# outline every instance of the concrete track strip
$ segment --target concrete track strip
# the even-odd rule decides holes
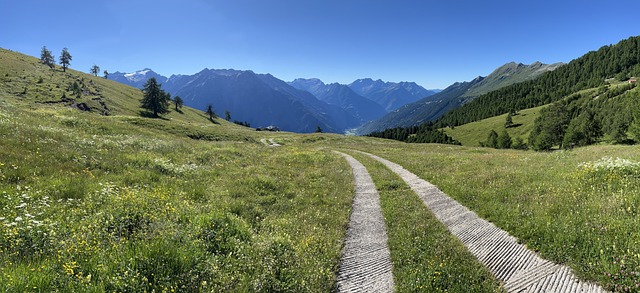
[[[504,283],[504,288],[509,292],[607,292],[597,285],[577,280],[572,270],[566,266],[555,264],[541,258],[535,253],[517,242],[517,239],[477,215],[448,196],[433,185],[415,175],[397,164],[371,154],[363,153],[382,163],[401,177],[418,195],[424,203],[447,228],[454,235],[459,238],[474,256],[492,272],[497,279]]]
[[[351,216],[344,247],[343,248],[337,280],[337,286],[338,292],[394,292],[394,285],[392,270],[392,264],[388,247],[386,230],[379,199],[379,195],[371,178],[365,167],[351,156],[337,152],[343,156],[351,165],[355,182],[355,194]]]

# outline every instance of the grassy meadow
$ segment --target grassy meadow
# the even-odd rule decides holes
[[[428,144],[408,144],[380,139],[329,134],[261,133],[220,119],[210,122],[204,113],[186,107],[157,119],[145,118],[139,109],[141,91],[69,69],[66,73],[40,65],[34,58],[0,49],[0,292],[111,292],[172,291],[205,292],[233,291],[248,292],[333,292],[353,196],[353,180],[349,164],[331,150],[348,151],[368,167],[381,195],[398,291],[493,292],[502,290],[488,272],[440,225],[401,179],[374,161],[350,149],[370,152],[401,164],[517,238],[544,257],[569,265],[581,276],[614,291],[637,290],[640,282],[640,147],[602,145],[548,153]],[[525,135],[539,109],[529,109],[513,117],[512,137]],[[268,147],[259,140],[273,138],[281,147]],[[487,132],[474,137],[467,138],[474,143],[486,139]],[[504,116],[491,123],[504,128]],[[72,83],[79,84],[79,95],[72,94]],[[464,131],[465,125],[448,131]]]
[[[489,136],[490,130],[494,130],[499,134],[506,129],[507,132],[512,139],[520,138],[526,143],[528,140],[529,135],[533,128],[535,119],[539,116],[540,110],[547,106],[543,106],[519,111],[518,110],[517,115],[512,116],[513,127],[505,128],[505,123],[507,114],[497,116],[470,123],[452,128],[445,128],[444,132],[465,146],[480,146],[480,142],[485,142]]]
[[[640,231],[639,227],[640,199],[640,146],[595,146],[580,148],[570,151],[559,151],[547,153],[438,145],[396,144],[392,145],[358,146],[363,150],[371,152],[400,164],[412,172],[436,185],[446,193],[517,238],[528,247],[538,252],[544,257],[571,266],[581,278],[595,281],[612,291],[637,290],[640,285]]]

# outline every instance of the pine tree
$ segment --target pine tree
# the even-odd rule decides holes
[[[71,61],[72,61],[72,57],[68,51],[68,49],[64,47],[60,56],[60,64],[61,64],[63,68],[63,72],[66,72],[67,67],[69,66]]]
[[[161,85],[156,82],[158,81],[154,78],[150,78],[145,84],[143,90],[144,96],[141,103],[141,107],[150,111],[153,113],[153,117],[159,117],[160,114],[168,113],[169,101],[169,95],[164,92],[161,88]]]
[[[505,128],[509,128],[509,127],[513,126],[512,116],[512,112],[509,112],[507,116],[506,115]]]
[[[213,122],[213,119],[217,116],[214,110],[212,105],[210,103],[207,107],[206,114],[210,115],[209,116],[209,120]]]
[[[40,59],[43,63],[51,68],[54,68],[55,66],[55,59],[51,52],[45,47],[47,46],[43,46],[41,50],[41,59]]]
[[[322,133],[322,130],[320,126],[318,125],[315,131],[317,133]]]
[[[230,121],[231,119],[231,112],[229,110],[225,110],[225,120]]]
[[[97,76],[100,71],[100,67],[94,64],[90,69],[90,73],[97,77]]]
[[[108,76],[109,74],[107,70],[104,70],[103,74],[105,75],[103,75],[104,79],[108,79]]]
[[[506,130],[502,130],[504,131],[499,135],[498,140],[498,145],[497,143],[498,148],[503,149],[507,149],[511,148],[513,142],[510,136]]]
[[[487,147],[496,148],[498,148],[498,133],[493,130],[491,130],[488,136],[486,144]]]
[[[179,112],[179,109],[182,108],[183,104],[183,100],[180,96],[176,96],[174,99],[175,107],[175,111],[178,112]]]

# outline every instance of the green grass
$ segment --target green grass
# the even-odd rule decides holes
[[[506,114],[489,118],[455,127],[454,129],[448,128],[444,129],[445,133],[461,143],[465,146],[480,146],[480,142],[486,141],[489,134],[490,130],[494,130],[499,134],[506,129],[512,139],[519,137],[526,143],[529,135],[534,125],[534,121],[539,115],[540,110],[547,106],[542,106],[534,108],[518,111],[518,114],[512,117],[513,126],[509,128],[505,128]]]
[[[570,266],[584,279],[596,281],[610,290],[623,286],[635,290],[640,278],[636,273],[640,265],[640,231],[638,224],[640,209],[640,154],[638,146],[592,146],[574,150],[543,153],[436,145],[391,144],[386,146],[360,146],[361,150],[369,151],[398,163],[419,176],[429,181],[463,204],[516,237],[528,247],[538,252],[544,257]]]
[[[18,291],[254,291],[325,292],[335,290],[335,278],[353,196],[353,178],[348,164],[331,149],[361,149],[395,161],[433,184],[549,259],[570,265],[580,276],[617,291],[624,286],[633,289],[640,279],[636,274],[640,265],[640,229],[637,218],[640,211],[639,147],[600,145],[566,151],[543,153],[436,145],[408,144],[381,139],[325,134],[264,133],[219,120],[212,124],[202,112],[184,107],[183,113],[171,112],[162,119],[143,118],[139,112],[141,91],[69,69],[66,74],[43,66],[34,58],[0,49],[0,291]],[[382,203],[389,230],[396,281],[401,291],[428,285],[457,291],[449,281],[460,274],[479,290],[495,290],[495,286],[447,233],[439,226],[404,184],[380,165],[363,158],[382,192]],[[86,90],[73,103],[87,103],[91,111],[82,111],[61,99],[69,83],[82,82]],[[535,109],[523,111],[512,119],[523,126],[508,129],[524,135],[536,113]],[[266,147],[259,141],[272,138],[283,147]],[[468,134],[472,143],[486,139],[487,133],[480,133],[475,139]],[[497,117],[493,124],[503,126],[505,117]],[[102,110],[101,100],[109,109],[108,117]],[[443,277],[428,282],[438,271]]]
[[[352,153],[355,157],[366,165],[380,193],[382,211],[386,222],[389,246],[393,265],[394,280],[397,292],[503,292],[499,283],[486,268],[479,263],[460,241],[449,233],[444,225],[440,223],[417,196],[403,180],[380,163],[358,153]]]
[[[327,150],[318,150],[310,143],[272,148],[264,147],[258,140],[267,135],[218,119],[212,124],[202,112],[184,107],[182,113],[173,111],[159,119],[144,118],[139,114],[140,90],[71,70],[65,73],[45,67],[34,58],[2,50],[0,56],[0,206],[0,291],[90,291],[266,291],[317,292],[333,290],[344,235],[348,221],[353,192],[349,166],[342,158]],[[72,82],[82,83],[85,91],[71,103],[63,101],[62,95],[71,96],[66,88]],[[84,103],[90,107],[90,111],[82,111],[72,104]],[[105,115],[97,98],[107,105],[110,115]],[[282,133],[283,142],[294,135]],[[311,139],[325,140],[324,136],[310,136]]]
[[[332,291],[352,198],[352,179],[346,162],[330,152],[296,147],[266,148],[249,137],[229,132],[229,127],[208,124],[180,127],[220,135],[221,141],[195,140],[167,131],[164,126],[165,121],[142,118],[144,124],[131,124],[128,118],[98,116],[69,108],[24,111],[11,106],[0,109],[0,204],[3,208],[0,223],[0,285],[2,291],[158,291],[174,289],[180,291]],[[218,226],[227,229],[218,233]]]

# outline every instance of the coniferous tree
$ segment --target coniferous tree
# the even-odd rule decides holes
[[[100,67],[94,64],[90,69],[90,73],[97,77],[97,76],[100,71]]]
[[[513,112],[509,112],[507,116],[506,115],[505,128],[509,128],[509,127],[513,126],[512,113]]]
[[[603,135],[599,124],[594,115],[591,111],[586,111],[581,114],[570,122],[562,143],[564,149],[572,148],[576,146],[586,146],[594,143]]]
[[[498,148],[498,133],[493,130],[491,130],[488,136],[486,144],[487,147],[496,148]]]
[[[164,92],[161,88],[156,79],[152,77],[145,84],[143,90],[144,95],[143,99],[141,103],[141,107],[148,110],[152,112],[153,117],[159,117],[160,114],[168,113],[169,101],[169,95]]]
[[[512,146],[510,146],[514,149],[521,150],[525,150],[527,149],[527,145],[526,144],[521,137],[516,137],[513,142]]]
[[[501,149],[507,149],[511,148],[513,142],[510,136],[506,130],[502,130],[504,131],[498,136],[498,140],[497,147]]]
[[[174,99],[175,107],[175,111],[177,111],[177,112],[182,108],[183,104],[183,100],[180,96],[176,96]]]
[[[60,60],[59,61],[63,68],[63,72],[66,72],[67,67],[69,67],[71,60],[72,62],[72,57],[67,48],[63,48],[62,52],[60,56]]]
[[[109,74],[107,70],[104,70],[103,74],[105,75],[103,75],[104,79],[108,79],[108,76]]]
[[[41,59],[40,57],[41,62],[46,65],[50,67],[50,68],[54,68],[55,66],[55,59],[51,51],[46,48],[46,46],[43,46],[41,50]]]
[[[315,131],[317,133],[322,133],[322,130],[320,126],[318,125]]]
[[[207,107],[206,114],[210,115],[209,116],[209,120],[213,122],[213,119],[217,116],[214,110],[212,105],[210,103]]]
[[[231,119],[231,112],[229,110],[225,110],[225,120],[230,121]]]

